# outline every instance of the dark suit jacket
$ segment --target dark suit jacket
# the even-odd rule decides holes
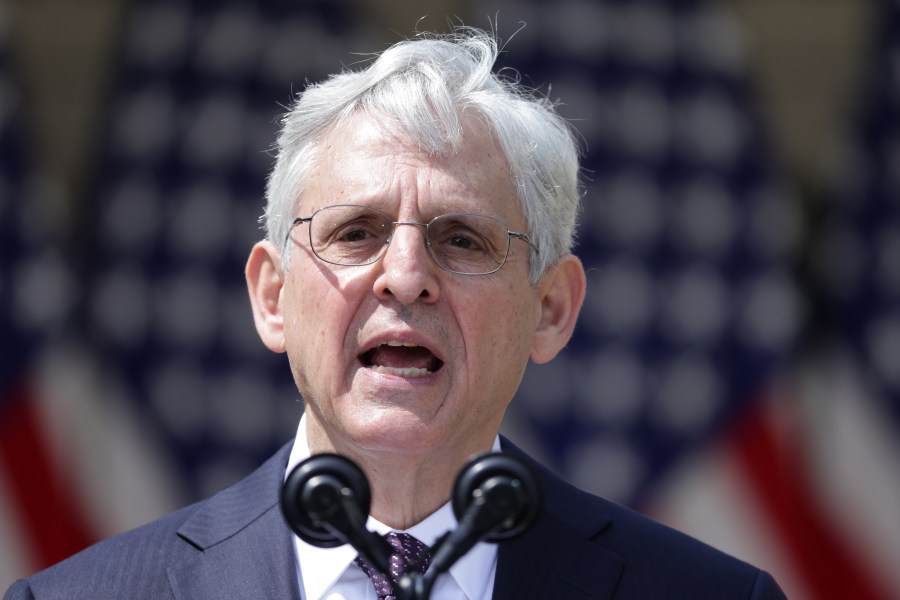
[[[108,539],[32,577],[14,583],[3,599],[129,599],[138,598],[219,599],[300,598],[291,535],[282,517],[278,500],[290,450],[290,443],[250,476],[211,498],[181,510],[138,529]],[[518,600],[535,598],[627,600],[631,599],[756,600],[785,598],[772,579],[765,573],[624,508],[580,491],[536,465],[544,486],[544,509],[535,526],[519,539],[499,545],[494,599]],[[504,450],[524,456],[520,451],[503,439]]]

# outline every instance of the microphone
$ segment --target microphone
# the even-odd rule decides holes
[[[542,494],[536,475],[526,463],[507,454],[489,453],[476,456],[463,467],[454,483],[452,506],[459,524],[457,529],[442,536],[434,545],[431,564],[425,574],[415,572],[404,575],[394,588],[403,599],[427,600],[437,578],[480,541],[496,543],[513,539],[526,531],[539,515],[542,504]],[[289,474],[282,489],[280,501],[284,517],[294,533],[312,545],[328,548],[350,543],[366,560],[382,573],[390,573],[390,558],[395,551],[385,538],[365,528],[371,505],[371,491],[364,473],[354,462],[337,454],[317,454],[301,462]]]
[[[447,533],[435,544],[431,565],[426,573],[414,582],[417,598],[428,598],[437,577],[448,570],[453,564],[480,541],[496,543],[513,539],[524,533],[538,517],[542,504],[542,492],[536,475],[526,463],[508,454],[487,453],[476,456],[465,465],[458,475],[454,485],[452,505],[459,524],[456,530]]]
[[[371,564],[382,573],[390,573],[390,557],[395,550],[384,538],[366,528],[366,521],[371,507],[371,493],[369,483],[361,469],[351,460],[337,454],[319,454],[310,457],[298,464],[288,476],[282,489],[280,501],[284,517],[293,531],[306,542],[319,547],[330,548],[349,543]]]

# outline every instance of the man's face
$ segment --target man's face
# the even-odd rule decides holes
[[[352,267],[329,265],[314,257],[309,245],[308,222],[295,226],[290,247],[291,258],[280,300],[284,323],[284,343],[297,385],[307,404],[310,446],[315,451],[336,451],[350,455],[377,452],[467,456],[475,451],[489,449],[507,406],[521,380],[542,310],[537,290],[528,283],[528,244],[512,239],[508,260],[497,273],[473,277],[441,271],[428,256],[421,227],[398,225],[386,254],[373,265]],[[366,115],[359,115],[324,137],[320,160],[302,195],[299,216],[308,216],[328,205],[355,204],[380,208],[397,221],[427,222],[439,215],[454,212],[469,212],[492,216],[514,231],[526,231],[526,224],[505,159],[477,120],[471,120],[459,152],[433,158],[405,139],[385,136]]]

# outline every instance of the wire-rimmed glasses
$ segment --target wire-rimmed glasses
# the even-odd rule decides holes
[[[307,217],[293,219],[292,228],[301,223],[309,223],[309,239],[312,252],[323,262],[343,266],[363,266],[375,263],[385,254],[397,226],[406,225],[422,227],[426,248],[433,262],[442,269],[453,273],[467,275],[482,275],[497,272],[507,260],[511,238],[520,239],[537,251],[527,234],[510,231],[501,221],[489,216],[470,213],[451,213],[438,216],[427,223],[408,221],[395,221],[386,213],[376,208],[358,205],[343,204],[323,207]]]

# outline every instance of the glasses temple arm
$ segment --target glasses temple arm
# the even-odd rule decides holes
[[[532,242],[530,237],[528,234],[510,231],[508,231],[508,235],[512,238],[515,238],[523,241],[526,243],[537,253],[539,252],[537,246]]]

